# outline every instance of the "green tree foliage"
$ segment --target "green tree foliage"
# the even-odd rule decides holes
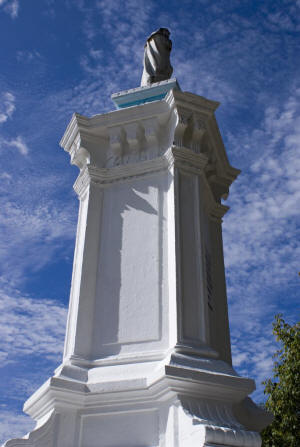
[[[273,333],[281,344],[281,348],[274,354],[275,360],[273,369],[274,375],[274,379],[269,379],[264,382],[265,388],[264,392],[268,397],[265,405],[266,409],[272,412],[274,416],[274,420],[261,434],[263,447],[300,447],[300,323],[291,326],[284,321],[281,315],[277,315],[273,324]]]

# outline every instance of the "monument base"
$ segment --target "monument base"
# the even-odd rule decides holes
[[[63,365],[57,370],[55,376],[48,381],[25,403],[24,411],[37,420],[37,428],[23,438],[11,440],[6,443],[5,447],[25,446],[40,447],[126,447],[130,446],[199,447],[259,447],[261,442],[257,432],[268,423],[266,413],[255,406],[247,396],[256,387],[251,379],[239,377],[229,365],[220,360],[196,357],[173,353],[168,360],[128,365],[84,365],[80,359],[74,359]]]
[[[112,96],[120,110],[89,118],[74,114],[60,143],[81,171],[74,186],[80,202],[71,292],[63,363],[54,374],[25,404],[24,411],[37,421],[36,429],[21,440],[7,441],[5,447],[175,447],[260,447],[259,431],[270,422],[270,417],[247,397],[255,388],[254,380],[239,377],[232,367],[223,256],[221,221],[228,208],[221,203],[239,172],[229,164],[214,114],[219,103],[174,88],[173,79]],[[165,94],[162,100],[152,99]]]

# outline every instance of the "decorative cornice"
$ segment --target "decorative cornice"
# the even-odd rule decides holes
[[[186,107],[191,110],[198,111],[200,110],[211,117],[213,114],[220,104],[220,103],[215,101],[209,100],[204,97],[187,92],[183,92],[178,90],[171,90],[164,99],[170,107],[177,105],[181,105],[182,107]]]
[[[60,144],[71,155],[71,163],[76,164],[82,171],[89,166],[88,170],[98,169],[95,181],[103,185],[156,171],[163,168],[166,160],[169,166],[174,162],[177,167],[197,173],[204,169],[208,186],[212,192],[214,205],[211,212],[211,216],[218,219],[229,209],[219,204],[221,198],[226,200],[231,184],[239,174],[240,170],[233,168],[229,163],[220,133],[214,115],[215,110],[220,103],[186,92],[171,90],[163,100],[118,110],[89,118],[74,113]],[[75,184],[76,192],[81,196],[86,175],[81,174]],[[174,149],[169,163],[171,145]]]
[[[134,107],[116,110],[103,114],[96,115],[90,118],[74,113],[60,142],[60,146],[66,151],[68,152],[78,132],[85,131],[91,135],[96,136],[107,136],[107,127],[115,126],[119,126],[129,122],[139,121],[142,119],[146,119],[160,115],[163,121],[164,121],[168,118],[161,115],[168,114],[169,108],[164,100],[144,104]]]

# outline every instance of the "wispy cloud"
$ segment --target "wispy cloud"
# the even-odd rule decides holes
[[[8,181],[9,180],[12,178],[11,174],[6,173],[8,172],[4,172],[0,174],[0,179]]]
[[[67,308],[60,302],[47,299],[37,299],[21,293],[18,289],[1,285],[0,298],[0,311],[1,315],[0,326],[0,357],[1,363],[0,368],[2,380],[0,386],[0,392],[2,404],[0,410],[0,444],[10,438],[23,436],[35,426],[34,421],[21,413],[21,405],[53,372],[56,366],[61,363],[66,322]],[[10,371],[14,371],[13,376]]]
[[[30,51],[26,50],[28,51],[17,51],[16,56],[18,61],[22,61],[29,62],[33,61],[35,59],[41,59],[41,55],[38,51],[34,50]]]
[[[230,201],[231,211],[224,221],[224,238],[232,332],[234,361],[239,371],[243,374],[247,370],[253,373],[256,378],[259,391],[256,395],[262,400],[260,381],[271,375],[272,357],[276,347],[275,341],[271,333],[274,314],[287,309],[296,310],[297,302],[290,290],[298,281],[299,257],[299,227],[298,223],[300,196],[300,133],[299,129],[300,111],[300,88],[295,87],[292,93],[283,104],[267,106],[261,126],[248,134],[238,135],[234,138],[229,137],[234,152],[247,151],[248,165],[232,189]]]
[[[10,92],[3,92],[0,96],[0,124],[6,122],[13,114],[15,110],[15,96]]]
[[[290,238],[292,232],[296,230],[295,226],[300,198],[300,181],[299,176],[300,162],[299,158],[300,144],[300,133],[299,129],[300,111],[299,101],[300,95],[300,87],[293,94],[283,105],[278,107],[272,106],[267,107],[265,111],[265,117],[261,127],[248,135],[244,135],[240,141],[238,137],[232,140],[233,146],[238,144],[237,151],[241,151],[241,141],[245,152],[253,151],[248,160],[252,158],[248,167],[233,187],[231,198],[232,211],[226,219],[225,228],[225,234],[227,245],[226,260],[228,268],[239,268],[242,264],[248,271],[254,268],[267,279],[267,275],[272,275],[273,279],[272,285],[279,284],[286,276],[287,272],[296,269],[297,249],[294,245],[295,240]],[[284,269],[281,264],[284,253],[289,260]],[[262,265],[266,266],[267,261],[268,271],[259,271]]]
[[[21,204],[17,198],[10,197],[5,199],[1,200],[1,209],[0,226],[2,236],[0,246],[0,260],[2,265],[1,269],[0,280],[5,283],[16,284],[24,281],[29,273],[39,271],[53,259],[54,255],[64,247],[65,252],[70,256],[72,251],[72,244],[75,232],[75,211],[71,206],[64,207],[54,203],[40,204],[30,204],[30,200],[26,201]],[[6,176],[2,181],[10,181]],[[27,185],[24,191],[30,190]]]
[[[19,1],[17,0],[0,0],[0,9],[3,8],[3,10],[11,16],[11,18],[15,19],[18,15],[19,9]]]
[[[239,333],[232,334],[231,340],[232,344],[233,364],[241,376],[255,378],[257,390],[254,392],[252,397],[259,403],[263,402],[265,399],[263,392],[262,382],[272,376],[273,360],[273,355],[278,347],[274,340],[271,336],[268,337],[261,331],[248,336],[244,333]]]
[[[16,100],[15,95],[10,92],[6,91],[0,95],[0,124],[5,123],[10,118],[11,118],[16,109],[16,105],[15,104]],[[8,139],[4,138],[0,134],[0,148],[11,147],[17,149],[21,155],[28,155],[29,149],[23,137],[19,135],[13,138]]]
[[[27,156],[29,152],[29,148],[24,138],[20,135],[13,137],[5,137],[0,134],[0,152],[4,153],[8,149],[12,148],[17,150],[21,156]],[[16,100],[15,95],[7,91],[0,94],[0,124],[4,124],[11,118],[17,108],[15,104]],[[6,172],[1,175],[0,180],[7,180],[10,178],[10,174]]]
[[[47,299],[37,299],[21,293],[17,288],[6,287],[1,284],[0,299],[0,311],[1,315],[0,324],[0,358],[1,362],[0,369],[3,380],[0,385],[0,392],[2,404],[0,410],[0,444],[9,438],[23,436],[35,426],[34,421],[22,414],[20,404],[12,412],[11,405],[16,406],[17,400],[23,401],[33,393],[53,371],[56,366],[61,362],[62,356],[67,310],[60,302]],[[14,372],[14,380],[9,370],[10,366]]]
[[[43,300],[33,299],[27,296],[21,295],[15,288],[12,292],[8,293],[1,291],[0,296],[1,321],[0,324],[1,335],[0,344],[0,351],[5,360],[5,365],[8,362],[16,362],[19,356],[41,355],[52,360],[59,362],[61,358],[64,337],[66,316],[66,308],[60,303],[45,299]]]
[[[3,138],[0,138],[0,148],[3,147],[9,147],[16,148],[19,152],[20,154],[24,156],[28,155],[29,151],[29,149],[27,145],[22,136],[18,136],[14,138],[8,140]]]
[[[12,136],[12,131],[5,136],[0,135],[0,149],[1,157],[5,166],[5,170],[0,177],[0,205],[1,209],[0,222],[1,239],[0,246],[0,261],[1,265],[0,280],[3,284],[18,284],[26,282],[29,272],[36,272],[42,269],[53,259],[54,255],[64,247],[67,253],[71,256],[72,244],[75,232],[76,212],[71,203],[67,208],[57,196],[63,187],[61,175],[59,172],[52,173],[48,171],[42,173],[37,167],[36,142],[31,157],[29,157],[29,145],[22,135]],[[4,97],[8,102],[5,110],[6,116],[12,116],[15,106],[15,95],[6,92]],[[11,154],[16,150],[16,155]]]
[[[147,35],[160,26],[170,27],[173,42],[172,61],[174,72],[184,90],[188,90],[221,101],[225,107],[241,105],[252,108],[254,97],[257,102],[263,101],[262,94],[263,90],[269,88],[278,88],[283,82],[283,70],[274,71],[269,61],[293,70],[294,64],[287,50],[287,61],[282,61],[277,48],[283,43],[279,33],[272,32],[266,38],[265,27],[270,22],[263,10],[258,9],[256,18],[242,16],[237,11],[238,2],[231,2],[226,5],[206,5],[199,16],[198,26],[194,26],[194,18],[190,7],[171,10],[159,5],[154,1],[129,0],[124,8],[121,0],[112,2],[98,1],[92,4],[83,0],[69,0],[69,8],[79,7],[82,17],[82,25],[87,51],[79,55],[78,61],[85,73],[85,79],[70,91],[59,92],[57,99],[61,110],[66,110],[70,115],[75,109],[80,112],[90,114],[103,112],[113,108],[109,98],[112,93],[139,85],[142,72],[143,46]],[[300,22],[288,8],[286,15],[293,21]],[[292,36],[285,36],[284,45],[288,48],[291,44]],[[280,11],[274,4],[274,14]],[[101,92],[101,96],[95,96],[95,91]],[[189,23],[188,32],[185,24]]]

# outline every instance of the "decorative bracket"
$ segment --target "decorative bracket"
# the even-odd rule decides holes
[[[83,147],[80,134],[78,134],[73,143],[69,152],[71,160],[71,164],[75,165],[81,170],[85,165],[89,164],[90,160],[90,154],[87,149]]]
[[[193,116],[193,133],[192,138],[191,147],[194,152],[199,153],[201,152],[201,145],[202,139],[206,130],[206,124],[203,118],[198,114],[194,113]]]
[[[184,136],[187,129],[191,122],[192,115],[190,111],[187,109],[177,107],[174,109],[176,116],[176,123],[174,133],[173,144],[177,146],[177,147],[181,147],[184,146]]]

